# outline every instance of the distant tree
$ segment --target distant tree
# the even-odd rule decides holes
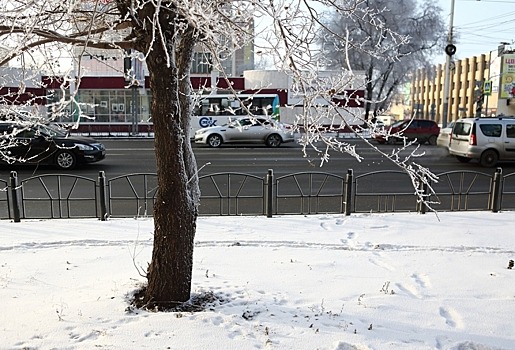
[[[352,65],[347,65],[329,80],[319,75],[320,59],[316,37],[321,8],[330,5],[335,12],[345,17],[341,22],[352,24],[347,32],[329,33],[335,38],[325,43],[348,43],[335,46],[332,55],[338,52],[344,57],[359,48],[361,59],[371,63],[366,68],[370,73],[366,89],[374,87],[373,69],[381,68],[384,77],[390,73],[375,62],[397,62],[409,54],[409,50],[400,47],[408,44],[407,34],[400,35],[386,26],[396,27],[399,23],[384,20],[390,12],[367,9],[362,0],[335,1],[300,1],[211,0],[1,0],[0,5],[0,65],[15,64],[22,68],[22,76],[12,81],[17,87],[4,94],[4,105],[15,101],[33,105],[39,97],[32,97],[27,88],[29,81],[43,88],[46,83],[38,73],[60,77],[52,82],[52,89],[68,91],[54,108],[58,111],[83,107],[75,97],[84,72],[80,59],[76,70],[64,68],[63,63],[75,52],[89,49],[118,50],[121,54],[133,49],[142,54],[148,68],[152,99],[151,114],[154,125],[158,186],[154,209],[154,241],[152,258],[146,274],[148,282],[139,302],[142,306],[161,309],[171,307],[188,300],[191,294],[194,241],[200,196],[196,164],[189,138],[192,105],[195,95],[190,82],[190,69],[195,48],[211,53],[213,69],[221,71],[221,79],[227,78],[220,58],[256,39],[256,53],[290,76],[294,83],[290,93],[303,96],[303,111],[298,118],[316,126],[321,114],[347,123],[346,117],[341,114],[341,101],[356,98],[343,94],[347,86],[356,84]],[[301,141],[305,148],[309,146],[320,147],[319,141],[323,141],[322,163],[328,160],[328,151],[347,152],[361,161],[353,145],[322,132],[315,127],[302,134]],[[394,153],[386,155],[411,176],[416,190],[429,173],[424,168],[408,162],[409,157]],[[419,31],[428,30],[429,15],[418,19],[408,18],[410,25],[420,27]],[[0,142],[0,155],[5,161],[9,144],[8,135],[2,135]],[[412,13],[403,0],[402,17]],[[319,100],[327,102],[325,108],[319,108]],[[255,37],[254,22],[261,28]],[[428,13],[436,9],[427,6]],[[3,88],[8,84],[0,82]]]
[[[444,23],[441,15],[442,9],[433,1],[425,0],[422,4],[416,0],[362,0],[357,6],[354,16],[350,17],[338,11],[333,11],[323,20],[324,26],[320,39],[323,46],[323,55],[326,59],[325,64],[330,68],[341,68],[349,65],[354,69],[364,71],[367,77],[365,114],[367,119],[371,111],[375,113],[386,109],[401,85],[405,84],[409,79],[409,75],[419,68],[425,66],[430,62],[432,55],[442,49],[442,44],[446,34]],[[390,35],[389,30],[403,36],[403,45],[397,45],[399,39]],[[344,45],[348,45],[347,55],[341,55]],[[373,17],[373,21],[363,21],[359,17]],[[347,36],[351,38],[349,42],[343,41],[338,38]]]

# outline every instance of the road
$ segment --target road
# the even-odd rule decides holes
[[[299,144],[287,144],[277,148],[269,148],[260,145],[250,146],[227,146],[217,149],[193,144],[200,175],[230,172],[256,175],[260,180],[232,176],[230,183],[222,176],[216,180],[209,178],[201,180],[201,187],[204,198],[202,209],[205,211],[213,206],[208,201],[220,202],[221,191],[241,191],[242,196],[261,196],[262,180],[269,169],[273,170],[277,183],[275,187],[276,194],[285,196],[274,205],[281,206],[282,213],[297,213],[306,211],[305,205],[325,205],[326,209],[318,206],[317,212],[332,211],[342,203],[342,197],[310,201],[307,197],[342,193],[343,187],[342,181],[335,177],[303,175],[280,178],[285,175],[306,172],[321,172],[345,177],[349,169],[353,170],[356,181],[355,195],[361,193],[353,201],[355,211],[391,211],[394,206],[399,209],[402,203],[407,210],[415,210],[416,200],[411,182],[405,174],[377,173],[384,170],[401,170],[396,165],[363,141],[351,139],[350,143],[363,158],[360,162],[346,153],[330,152],[328,161],[322,164],[320,153],[310,149],[305,156]],[[490,182],[490,176],[477,175],[478,173],[491,174],[496,170],[481,167],[476,161],[464,164],[447,155],[447,151],[433,146],[425,145],[416,150],[416,161],[427,167],[435,174],[465,170],[472,172],[465,176],[462,172],[442,177],[433,186],[445,210],[470,209],[485,210],[488,206]],[[106,139],[107,157],[101,162],[82,166],[66,173],[96,180],[100,171],[104,171],[108,181],[122,175],[147,173],[154,174],[156,170],[153,141],[149,139]],[[56,181],[60,181],[61,196],[73,198],[90,198],[90,193],[95,193],[95,181],[81,180],[77,183],[74,177],[50,177],[43,183],[39,180],[25,181],[23,188],[25,198],[35,199],[30,209],[25,209],[25,217],[47,217],[49,210],[40,199],[58,197]],[[109,205],[114,216],[117,211],[142,214],[152,211],[153,195],[157,186],[154,176],[149,177],[148,184],[144,177],[136,176],[130,179],[123,177],[113,182],[110,195],[112,200]],[[64,173],[50,166],[0,166],[0,180],[8,180],[10,171],[16,170],[20,182],[35,175]],[[54,211],[60,211],[73,207],[76,215],[94,215],[97,209],[94,200],[85,200],[89,203],[65,203],[64,208],[54,203]],[[515,173],[515,163],[501,164],[504,174]],[[398,146],[381,145],[380,150],[390,155]],[[505,189],[515,194],[515,180],[505,184]],[[292,193],[299,196],[297,202],[288,198]],[[137,195],[139,202],[126,198]],[[215,205],[211,215],[220,209]],[[372,171],[373,175],[361,176]],[[506,199],[514,203],[515,198]],[[402,158],[408,154],[404,150]],[[472,188],[477,194],[470,193]]]
[[[299,172],[314,171],[326,172],[343,176],[347,173],[348,169],[353,169],[354,175],[383,170],[400,170],[397,166],[360,140],[349,139],[349,143],[356,147],[356,151],[364,158],[360,162],[349,155],[336,152],[330,152],[328,162],[322,162],[320,154],[311,149],[304,156],[301,146],[293,143],[283,145],[278,148],[269,148],[259,145],[224,146],[217,149],[210,148],[203,145],[193,145],[194,152],[199,170],[200,175],[222,172],[236,172],[247,173],[259,176],[265,176],[268,169],[273,169],[276,176]],[[107,178],[133,173],[156,173],[153,139],[105,139],[101,141],[106,145],[107,151],[106,159],[98,163],[91,164],[74,169],[70,173],[96,179],[100,171],[105,171]],[[422,145],[416,153],[423,156],[415,158],[416,162],[427,167],[435,174],[456,170],[465,170],[476,171],[492,174],[496,169],[483,168],[478,163],[473,161],[467,164],[463,164],[447,154],[445,150],[434,146]],[[16,170],[20,179],[36,175],[55,173],[62,173],[58,170],[49,166],[14,166],[1,165],[0,170],[0,179],[7,179],[11,170]],[[499,164],[505,174],[515,171],[515,163]],[[381,145],[379,149],[389,154],[400,146]]]

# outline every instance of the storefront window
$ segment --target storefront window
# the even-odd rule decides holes
[[[133,91],[129,89],[121,90],[79,90],[77,97],[77,101],[81,109],[81,115],[83,115],[81,122],[89,123],[93,122],[106,123],[131,123],[133,119],[133,108],[132,101]],[[136,117],[139,122],[150,122],[150,102],[151,98],[148,90],[136,90]],[[62,95],[62,90],[50,90],[47,105],[49,114],[55,114],[57,110],[64,110],[59,105]],[[75,122],[79,114],[77,111],[68,106],[59,116],[56,121],[66,123]]]
[[[126,102],[125,102],[127,90],[116,90],[110,92],[110,96],[109,100],[111,109],[111,122],[126,122]]]

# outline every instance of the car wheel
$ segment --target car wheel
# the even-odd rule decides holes
[[[437,136],[433,135],[429,137],[428,141],[429,145],[433,145],[433,146],[437,144]]]
[[[62,170],[66,170],[74,168],[76,165],[76,156],[69,150],[62,150],[57,152],[55,159],[55,163],[58,168]]]
[[[389,137],[387,140],[387,144],[392,145],[394,145],[396,143],[396,139],[393,137]]]
[[[456,156],[457,160],[462,163],[468,163],[471,159],[471,158],[460,156]]]
[[[222,137],[218,134],[211,134],[207,139],[207,144],[211,147],[216,148],[221,146],[223,142],[223,141]]]
[[[487,150],[482,153],[480,160],[480,164],[485,167],[492,167],[496,165],[498,160],[498,155],[496,151],[492,150]]]
[[[279,147],[282,142],[282,139],[280,135],[276,134],[272,134],[268,136],[266,140],[266,145],[269,147]]]

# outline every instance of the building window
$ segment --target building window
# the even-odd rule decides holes
[[[212,68],[212,58],[210,53],[196,52],[194,52],[193,56],[193,60],[192,64],[191,73],[202,74],[207,74],[211,72]]]

